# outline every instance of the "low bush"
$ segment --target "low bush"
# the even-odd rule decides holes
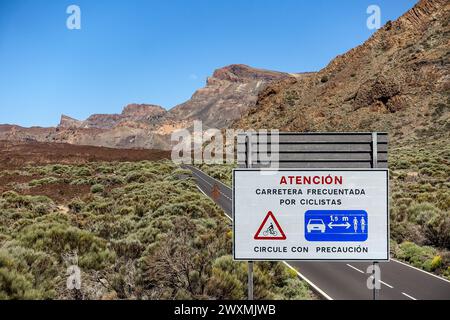
[[[54,298],[56,294],[54,288],[58,273],[55,260],[48,254],[41,252],[37,252],[31,249],[21,247],[15,244],[9,243],[0,249],[0,300],[9,299],[47,299]]]
[[[438,255],[437,250],[431,247],[427,246],[419,246],[411,242],[404,242],[397,246],[396,250],[394,252],[396,257],[409,263],[416,267],[423,269],[427,271],[434,271],[443,265],[442,258]]]
[[[80,255],[80,265],[90,269],[100,269],[108,263],[111,263],[115,255],[106,248],[106,241],[93,235],[90,233],[71,226],[58,223],[35,223],[35,224],[25,227],[18,238],[22,245],[37,250],[47,252],[53,252],[56,254],[60,254],[64,252],[76,250]]]
[[[91,192],[94,193],[100,193],[104,192],[105,189],[103,185],[99,184],[96,184],[91,187]]]
[[[38,179],[30,181],[29,184],[30,187],[35,187],[40,186],[57,183],[59,180],[58,178],[52,177],[45,177],[47,178]]]
[[[69,263],[80,266],[82,274],[82,297],[112,299],[208,299],[220,297],[227,299],[243,299],[246,295],[246,264],[233,262],[229,255],[232,251],[230,223],[213,202],[199,192],[190,172],[165,161],[157,162],[144,161],[133,163],[92,163],[80,166],[62,165],[53,165],[25,168],[23,174],[44,176],[30,184],[37,186],[58,182],[56,192],[51,192],[51,187],[39,189],[25,188],[19,192],[46,192],[50,190],[49,196],[58,195],[54,201],[45,196],[24,195],[9,190],[0,196],[0,299],[71,299],[76,296],[66,290],[68,255],[77,254]],[[255,297],[260,298],[312,298],[302,291],[302,282],[281,264],[258,264],[255,268]],[[231,171],[229,166],[214,167],[210,168],[218,179],[229,179]],[[78,185],[82,193],[72,194]]]
[[[80,213],[86,205],[81,199],[77,198],[73,199],[72,199],[68,205],[70,212],[75,213]]]
[[[38,196],[20,195],[12,191],[8,191],[3,193],[1,199],[3,199],[3,208],[18,209],[26,209],[30,211],[30,213],[41,215],[51,212],[55,207],[54,202],[49,198],[45,196]]]
[[[225,299],[239,300],[246,298],[246,287],[243,281],[246,277],[246,272],[244,263],[241,262],[235,263],[231,256],[223,256],[215,260],[212,267],[212,274],[206,289],[209,296],[213,297],[220,300]]]

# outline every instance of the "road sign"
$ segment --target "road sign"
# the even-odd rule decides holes
[[[274,215],[271,211],[269,211],[263,221],[258,230],[255,234],[254,239],[257,240],[285,240],[286,238],[283,230]]]
[[[239,260],[351,260],[384,261],[389,259],[388,180],[388,171],[383,169],[237,169],[233,173],[234,259]]]

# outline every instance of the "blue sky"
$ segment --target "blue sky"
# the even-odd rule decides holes
[[[13,123],[25,126],[52,126],[57,124],[62,113],[82,120],[94,113],[119,113],[127,103],[151,103],[170,108],[188,99],[196,89],[203,87],[206,79],[216,68],[235,63],[244,63],[255,67],[290,72],[314,71],[323,68],[331,59],[364,42],[374,32],[366,27],[367,7],[373,3],[381,7],[382,23],[396,19],[417,2],[412,0],[307,0],[65,0],[0,0],[0,123]],[[67,6],[77,4],[81,10],[81,30],[69,30],[66,26]]]

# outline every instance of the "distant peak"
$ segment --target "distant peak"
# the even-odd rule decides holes
[[[247,65],[241,64],[233,64],[216,70],[213,75],[213,78],[235,82],[239,82],[247,80],[259,80],[270,81],[287,76],[289,75],[286,73],[268,70],[254,68]]]
[[[81,121],[78,120],[69,116],[62,114],[61,117],[60,122],[58,126],[59,127],[69,128],[70,127],[78,127],[81,125]]]
[[[159,114],[167,112],[166,111],[166,110],[160,106],[156,105],[148,104],[137,104],[133,103],[135,104],[130,104],[125,107],[122,112],[123,117],[124,116],[143,116],[148,115],[150,116]]]
[[[72,117],[68,116],[64,114],[61,115],[61,120],[74,120],[78,121],[78,120]]]

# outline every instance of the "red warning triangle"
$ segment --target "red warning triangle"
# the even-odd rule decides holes
[[[255,240],[285,240],[286,236],[283,231],[280,225],[274,215],[271,211],[269,211],[263,221],[259,228],[254,237]]]

